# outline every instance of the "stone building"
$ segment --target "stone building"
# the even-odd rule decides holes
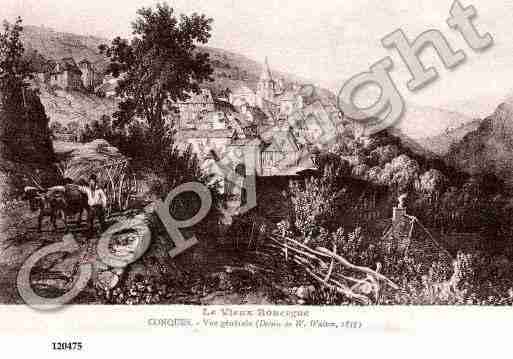
[[[245,104],[249,106],[257,106],[257,96],[255,92],[248,87],[244,85],[239,85],[231,92],[229,97],[229,101],[232,105],[236,107],[240,107]]]
[[[79,68],[72,57],[68,58],[64,58],[56,62],[53,68],[50,72],[50,77],[49,81],[50,86],[56,87],[66,91],[78,91],[83,89],[82,76],[82,72]]]
[[[192,151],[197,155],[199,160],[202,161],[212,156],[216,159],[219,159],[223,157],[227,148],[236,138],[236,131],[232,129],[220,129],[198,130],[194,129],[192,130],[182,129],[177,134],[177,138],[179,139],[182,150],[189,146],[190,146]]]
[[[257,87],[257,93],[256,91],[257,99],[257,104],[260,108],[264,108],[264,101],[274,102],[274,98],[276,89],[276,84],[273,78],[269,67],[267,57],[265,60],[265,65],[259,80]]]
[[[208,114],[214,112],[216,109],[213,96],[209,89],[201,89],[199,94],[189,94],[189,99],[181,102],[177,102],[176,104],[179,110],[180,118],[179,128],[184,129],[192,129],[196,128],[197,124],[207,118]]]

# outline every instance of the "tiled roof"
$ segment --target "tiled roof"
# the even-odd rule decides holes
[[[231,142],[230,145],[235,146],[244,146],[251,145],[256,146],[261,144],[262,143],[260,139],[256,138],[245,138],[241,139],[236,139]]]
[[[270,118],[274,120],[276,120],[278,116],[279,110],[279,106],[276,104],[272,102],[265,100],[263,100],[263,107],[262,109],[265,114],[266,115]]]
[[[192,91],[187,93],[189,99],[176,101],[177,104],[194,104],[198,103],[203,104],[210,104],[215,103],[211,90],[207,88],[201,88],[199,93],[197,94]]]
[[[178,138],[182,139],[201,138],[233,138],[236,130],[230,129],[219,129],[217,130],[182,130],[177,133]]]
[[[265,149],[267,151],[292,152],[299,151],[299,147],[293,135],[288,131],[284,131],[279,130],[275,131],[268,132],[269,137],[266,139],[267,145]]]
[[[254,96],[255,92],[254,91],[245,85],[243,84],[239,84],[232,90],[232,94],[236,96],[238,95],[245,94],[253,94]]]
[[[229,102],[218,99],[214,99],[214,103],[216,111],[221,111],[236,112],[236,110],[234,106],[230,103]]]
[[[61,73],[64,71],[70,71],[81,74],[82,73],[80,69],[78,67],[73,58],[69,57],[68,58],[64,58],[58,61],[53,71],[55,71],[57,67],[58,64],[59,68],[59,72],[57,73]]]
[[[247,106],[248,110],[251,114],[253,117],[254,121],[258,123],[262,122],[266,122],[264,121],[267,120],[268,116],[258,107],[251,106]]]
[[[281,101],[291,101],[295,99],[295,98],[300,95],[296,92],[292,90],[286,90],[286,91],[282,93],[275,97],[276,100]]]
[[[236,121],[237,123],[241,128],[242,129],[253,126],[255,125],[252,122],[248,121],[247,117],[243,114],[237,113],[233,113],[231,117],[230,116],[230,120]]]

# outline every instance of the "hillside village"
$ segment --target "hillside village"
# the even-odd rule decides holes
[[[77,63],[73,57],[67,57],[56,61],[50,60],[34,65],[35,74],[40,83],[53,89],[58,89],[66,91],[79,91],[96,95],[102,97],[112,98],[116,94],[115,89],[117,81],[110,76],[104,76],[88,59],[84,58]]]
[[[300,172],[316,169],[309,155],[312,148],[321,145],[319,141],[326,129],[334,128],[334,124],[342,124],[342,115],[335,105],[317,95],[315,87],[295,82],[286,82],[283,77],[273,75],[266,57],[262,72],[254,90],[241,80],[233,89],[228,88],[217,93],[205,86],[198,94],[191,93],[186,101],[174,103],[180,113],[169,118],[169,123],[177,130],[176,137],[177,144],[183,150],[190,146],[201,162],[221,159],[225,156],[236,151],[248,154],[256,151],[255,168],[257,176],[297,176]],[[77,63],[71,56],[57,61],[49,60],[36,69],[37,84],[50,90],[73,94],[80,93],[91,98],[95,97],[109,99],[115,102],[117,98],[116,91],[118,79],[108,75],[103,75],[88,59],[82,59]],[[57,138],[68,141],[78,141],[80,130],[88,123],[80,118],[79,125],[73,130],[77,133],[56,133]],[[239,156],[240,161],[245,156]],[[234,163],[234,167],[241,163]]]
[[[316,145],[322,134],[323,124],[341,116],[334,106],[325,106],[318,100],[312,99],[313,95],[305,92],[305,88],[298,83],[286,84],[282,78],[274,79],[266,59],[264,67],[255,92],[243,83],[233,90],[227,89],[223,97],[215,97],[209,89],[204,88],[199,95],[193,95],[186,101],[177,104],[180,112],[177,137],[182,142],[193,147],[194,151],[202,158],[212,155],[219,160],[226,153],[236,148],[244,153],[256,149],[258,156],[256,163],[256,173],[260,176],[294,176],[302,171],[313,169],[314,165],[307,154]]]

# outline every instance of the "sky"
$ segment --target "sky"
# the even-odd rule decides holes
[[[209,45],[237,52],[259,61],[267,56],[272,69],[298,74],[337,93],[345,81],[357,74],[368,70],[371,65],[389,55],[394,61],[392,77],[405,100],[419,105],[437,107],[461,112],[474,117],[486,116],[506,97],[513,94],[513,0],[461,0],[463,6],[474,5],[479,15],[473,22],[480,33],[491,33],[495,44],[485,52],[477,53],[468,47],[461,35],[446,24],[452,2],[447,0],[353,0],[349,1],[335,0],[304,1],[300,0],[167,0],[178,13],[200,12],[214,18],[212,38]],[[129,36],[131,23],[139,7],[155,5],[156,1],[146,0],[0,0],[2,15],[9,20],[20,14],[26,24],[46,26],[61,31],[111,38],[118,35]],[[445,70],[432,49],[426,49],[421,56],[426,65],[435,66],[439,73],[439,79],[416,93],[410,92],[405,85],[410,76],[403,62],[396,52],[382,47],[380,39],[400,27],[411,40],[428,29],[438,29],[443,33],[455,50],[464,50],[468,60],[452,71]]]

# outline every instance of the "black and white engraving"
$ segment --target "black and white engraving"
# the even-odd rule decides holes
[[[307,8],[300,2],[287,3],[288,10],[279,8],[276,2],[210,1],[192,8],[183,1],[146,5],[131,1],[111,6],[111,14],[88,9],[85,1],[76,2],[84,16],[42,10],[40,18],[28,9],[11,7],[0,33],[0,304],[25,304],[45,310],[76,304],[149,304],[384,305],[513,305],[513,99],[506,97],[513,88],[513,44],[509,22],[513,8],[509,2],[448,1],[443,13],[425,8],[411,10],[377,1],[310,3]],[[391,13],[396,22],[385,23]]]

